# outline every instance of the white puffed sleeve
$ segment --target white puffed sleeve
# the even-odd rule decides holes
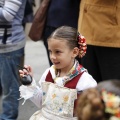
[[[82,91],[89,88],[96,87],[97,85],[97,83],[94,79],[88,72],[84,72],[81,76],[78,82],[76,87],[77,91]]]
[[[32,85],[25,86],[27,85],[22,85],[19,87],[20,95],[20,99],[22,99],[23,97],[24,101],[22,104],[23,105],[27,99],[30,99],[37,107],[41,108],[42,104],[42,93],[43,95],[41,85],[39,86],[37,85],[35,80],[33,79],[32,83],[30,84]],[[42,76],[39,82],[39,83],[44,82],[45,82],[46,77],[48,73],[48,69],[47,69]]]
[[[41,108],[42,106],[42,96],[43,92],[41,86],[41,82],[45,82],[46,77],[49,71],[49,67],[43,74],[40,80],[39,81],[40,87],[37,86],[35,90],[34,91],[33,97],[30,98],[30,99],[37,107]]]
[[[22,85],[19,87],[20,95],[20,99],[22,99],[23,97],[24,101],[22,104],[23,105],[27,99],[31,99],[31,100],[35,98],[36,98],[37,95],[37,99],[39,99],[39,103],[41,103],[42,95],[42,91],[40,87],[36,85],[36,83],[34,79],[33,80],[31,84],[32,85],[25,86],[27,85]],[[35,100],[35,104],[38,103],[38,101]],[[37,105],[39,107],[42,105],[39,105],[41,104]]]

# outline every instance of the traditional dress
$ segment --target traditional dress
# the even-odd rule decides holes
[[[74,113],[75,101],[79,92],[91,87],[95,87],[97,85],[96,81],[92,78],[92,76],[88,74],[87,70],[80,65],[79,64],[76,60],[74,65],[67,75],[63,77],[57,77],[57,70],[56,70],[54,65],[47,69],[41,78],[40,82],[40,87],[38,87],[34,80],[30,86],[23,86],[23,84],[20,88],[21,98],[23,98],[26,100],[30,98],[39,108],[40,106],[40,110],[34,113],[30,119],[31,120],[77,120],[77,117],[74,117]]]

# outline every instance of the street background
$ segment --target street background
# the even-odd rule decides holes
[[[42,41],[43,40],[41,40],[37,42],[35,42],[31,40],[30,39],[27,35],[28,35],[31,24],[32,23],[28,23],[25,30],[26,35],[26,39],[25,56],[25,64],[30,65],[33,69],[34,73],[34,77],[36,81],[37,82],[38,82],[40,78],[43,73],[49,66],[46,50]],[[19,115],[17,120],[29,120],[30,116],[39,109],[35,106],[35,104],[33,103],[29,100],[26,101],[24,105],[22,105],[23,101],[24,100],[20,100],[19,107]],[[41,0],[36,0],[36,7],[34,8],[34,12],[36,11],[39,5],[39,1]],[[2,100],[1,95],[0,98],[0,113],[2,112],[2,108],[1,104]]]

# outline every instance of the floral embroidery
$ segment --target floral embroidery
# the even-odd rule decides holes
[[[65,77],[64,75],[62,82],[63,80],[63,85],[64,85],[69,81],[71,80],[79,74],[85,71],[88,71],[81,65],[78,64],[80,63],[76,60],[75,59],[75,64],[74,65],[71,69]],[[54,79],[55,84],[57,80],[57,74],[60,74],[58,73],[59,71],[57,69],[56,70],[54,65],[53,68],[55,69],[56,73],[55,71],[56,75],[56,79],[55,77]]]
[[[67,102],[69,97],[67,96],[63,96],[64,102]]]
[[[56,96],[56,94],[53,94],[52,97],[53,100]]]
[[[46,94],[45,94],[43,103],[42,106],[43,104],[43,109],[47,109],[47,111],[52,112],[54,114],[67,117],[73,117],[74,103],[75,99],[77,99],[77,91],[76,89],[72,89],[59,86],[53,83],[47,82],[43,82],[42,85],[42,87]]]
[[[61,113],[62,109],[62,108],[60,108],[59,110]]]

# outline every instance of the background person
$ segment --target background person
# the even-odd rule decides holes
[[[120,79],[120,73],[119,75],[120,67],[120,55],[119,57],[120,49],[120,5],[120,1],[118,0],[94,0],[81,0],[80,11],[79,19],[78,24],[78,31],[84,36],[85,36],[87,44],[87,52],[86,56],[82,58],[81,63],[84,67],[88,69],[89,72],[97,82],[99,82],[103,80],[112,79]]]
[[[82,93],[79,99],[78,100],[77,110],[78,120],[119,120],[120,118],[120,86],[120,81],[116,79],[112,79],[98,83],[98,86],[96,88],[92,88],[88,89]]]
[[[24,17],[22,23],[22,24],[24,28],[25,31],[26,25],[28,23],[32,23],[34,16],[34,14],[33,7],[37,6],[35,5],[35,1],[33,0],[27,0],[25,8]]]
[[[19,84],[18,82],[19,78],[17,64],[21,64],[23,60],[22,60],[24,55],[25,37],[25,35],[22,24],[22,20],[24,15],[24,11],[26,2],[26,0],[1,0],[0,3],[0,81],[2,88],[2,96],[3,94],[2,101],[2,112],[0,115],[0,120],[16,120],[18,115],[18,111],[19,101],[18,102],[19,94]]]

